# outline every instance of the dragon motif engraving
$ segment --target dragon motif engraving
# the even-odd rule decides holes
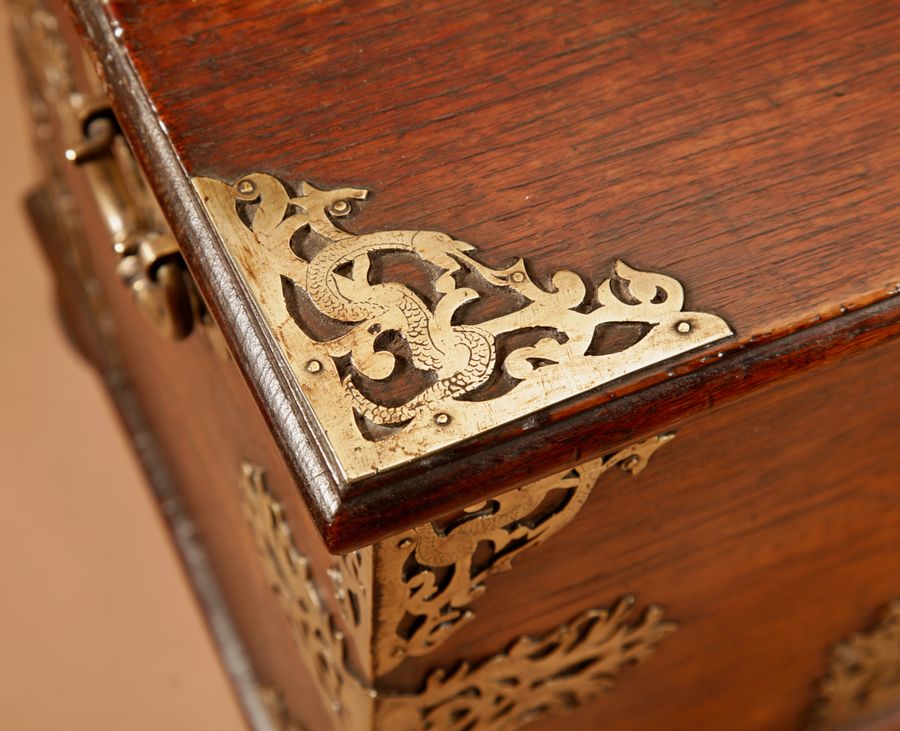
[[[336,224],[369,195],[360,188],[320,189],[304,181],[294,192],[272,175],[254,172],[231,184],[205,177],[193,181],[212,221],[350,480],[417,458],[673,356],[710,344],[731,334],[728,324],[713,314],[683,311],[684,290],[673,277],[639,271],[617,260],[610,277],[591,287],[576,273],[560,269],[545,282],[532,276],[524,259],[496,269],[476,259],[474,246],[437,231],[395,230],[355,234]],[[401,261],[393,276],[386,261]]]
[[[374,650],[376,673],[388,672],[406,657],[427,654],[475,616],[470,604],[485,592],[484,580],[492,574],[510,569],[515,558],[525,551],[542,543],[568,525],[582,507],[602,475],[616,466],[634,475],[640,473],[656,450],[675,436],[668,434],[652,438],[500,495],[484,503],[471,506],[455,516],[440,523],[428,523],[375,545],[376,575],[384,596],[380,604]]]
[[[408,403],[395,407],[381,406],[367,399],[347,376],[342,379],[357,412],[381,426],[407,422],[426,406],[466,393],[485,382],[492,372],[495,359],[494,336],[479,327],[449,324],[451,316],[460,306],[478,296],[472,289],[457,289],[453,276],[461,267],[456,258],[473,248],[442,233],[419,231],[395,231],[354,236],[335,226],[330,219],[350,212],[349,200],[365,199],[368,191],[350,188],[322,191],[307,183],[301,185],[302,196],[290,198],[283,185],[270,175],[255,174],[244,177],[236,187],[238,200],[259,201],[251,226],[260,245],[280,247],[301,227],[331,242],[308,261],[296,256],[287,271],[280,272],[302,287],[321,313],[336,322],[356,325],[349,334],[328,341],[328,353],[333,359],[349,355],[356,371],[377,381],[392,375],[396,357],[388,351],[374,349],[375,334],[391,331],[400,333],[409,346],[413,367],[437,373],[437,381]],[[434,285],[442,296],[438,311],[433,313],[414,291],[399,283],[370,284],[367,278],[372,256],[382,252],[408,252],[442,270]],[[347,277],[338,273],[344,267],[351,267]],[[300,212],[286,217],[291,206]]]
[[[294,642],[317,687],[335,728],[355,731],[510,731],[539,718],[568,711],[610,690],[622,669],[650,657],[656,646],[676,629],[676,625],[664,619],[662,609],[650,605],[636,621],[631,618],[635,600],[629,595],[619,600],[611,609],[589,609],[539,638],[519,637],[506,650],[476,662],[463,662],[451,668],[437,668],[426,674],[422,687],[414,692],[402,692],[374,685],[354,672],[347,660],[349,638],[340,631],[322,599],[311,573],[308,559],[297,551],[281,507],[268,490],[262,468],[244,462],[240,483],[245,514],[254,536],[265,573],[292,628]],[[285,728],[299,728],[298,721],[290,719],[281,699],[273,692],[264,692],[263,698],[272,712],[273,720]]]

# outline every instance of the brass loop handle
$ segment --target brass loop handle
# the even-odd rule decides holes
[[[66,158],[85,172],[112,239],[113,249],[122,257],[116,270],[123,282],[129,286],[136,302],[156,330],[165,337],[176,340],[186,337],[193,328],[198,299],[180,253],[177,243],[164,224],[159,221],[160,215],[151,209],[156,201],[148,201],[152,196],[123,137],[111,109],[103,101],[86,105],[81,114],[83,138],[65,152]]]

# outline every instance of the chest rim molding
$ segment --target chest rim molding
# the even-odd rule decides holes
[[[442,232],[419,230],[380,231],[357,234],[335,223],[369,195],[367,189],[347,188],[321,190],[303,181],[295,191],[270,174],[251,172],[232,184],[200,176],[192,181],[212,223],[299,388],[345,478],[353,482],[430,455],[638,371],[721,340],[733,333],[725,321],[714,314],[684,310],[684,288],[674,277],[636,270],[617,260],[608,278],[590,287],[575,271],[559,270],[546,282],[538,281],[522,258],[500,269],[485,265],[475,254],[475,247]],[[428,272],[427,295],[407,282],[372,274],[379,257],[387,253],[407,256]],[[381,383],[421,377],[417,391],[402,397],[376,395]],[[498,314],[480,318],[469,315],[474,304],[502,296],[508,300]],[[597,344],[608,330],[633,329],[625,340]],[[391,339],[399,342],[393,351],[384,343]]]

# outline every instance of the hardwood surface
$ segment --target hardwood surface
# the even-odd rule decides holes
[[[267,170],[293,180],[362,185],[375,193],[353,225],[360,230],[421,227],[447,231],[476,244],[490,264],[524,254],[540,275],[565,265],[597,280],[617,255],[635,266],[664,271],[686,282],[689,304],[724,315],[738,335],[716,351],[681,359],[711,390],[743,392],[753,384],[739,378],[756,360],[756,349],[767,340],[782,339],[780,371],[811,355],[790,333],[835,318],[838,342],[854,328],[846,313],[889,298],[880,320],[897,321],[900,155],[896,85],[900,76],[900,5],[876,1],[829,4],[810,2],[659,3],[356,3],[121,2],[76,8],[112,79],[115,104],[159,191],[194,272],[233,344],[331,550],[344,550],[514,484],[536,466],[545,471],[616,446],[608,428],[616,409],[604,402],[629,391],[642,392],[645,410],[656,411],[685,389],[668,364],[490,433],[426,462],[349,486],[325,476],[334,470],[303,432],[304,416],[267,349],[181,174],[232,178],[250,170]],[[638,437],[643,424],[633,419],[616,431],[622,442]],[[726,370],[702,368],[722,351]],[[452,478],[464,461],[469,467],[463,484]],[[648,391],[650,383],[670,379],[670,386]]]
[[[538,635],[590,607],[607,606],[624,594],[635,594],[639,608],[658,603],[680,628],[640,665],[622,670],[615,691],[569,716],[532,725],[533,731],[614,729],[620,731],[715,729],[797,731],[808,721],[832,646],[872,623],[878,611],[900,596],[900,501],[900,451],[897,447],[900,430],[900,343],[894,341],[838,366],[826,368],[683,423],[672,441],[657,451],[639,477],[615,470],[603,476],[575,521],[540,547],[517,558],[512,569],[489,578],[484,596],[471,604],[478,617],[428,656],[409,660],[383,682],[414,688],[431,667],[449,667],[529,633]]]
[[[126,47],[188,174],[233,179],[251,170],[276,171],[289,179],[364,185],[375,193],[354,224],[362,229],[421,228],[445,231],[476,244],[493,264],[525,255],[541,274],[567,265],[598,281],[616,255],[640,267],[663,269],[688,285],[692,302],[726,317],[742,339],[790,329],[888,295],[900,284],[896,195],[900,174],[900,103],[895,92],[900,79],[900,5],[873,0],[830,4],[818,2],[504,2],[358,3],[204,2],[185,4],[117,1],[110,5]]]
[[[345,25],[326,25],[303,66],[286,42],[301,35],[281,6],[117,4],[122,33],[105,23],[99,4],[77,7],[104,60],[122,121],[152,174],[192,265],[238,357],[225,359],[199,332],[175,344],[153,333],[115,273],[117,259],[78,171],[67,172],[88,224],[95,268],[115,321],[118,353],[140,410],[158,445],[247,649],[258,683],[279,688],[295,717],[313,729],[327,724],[242,514],[237,484],[243,460],[261,466],[319,585],[327,586],[328,551],[359,543],[641,436],[674,429],[679,436],[656,454],[639,478],[610,472],[568,529],[488,581],[488,592],[473,605],[478,618],[427,658],[408,661],[378,683],[383,687],[416,689],[430,667],[483,658],[522,633],[540,633],[580,612],[634,592],[641,606],[658,602],[681,627],[644,665],[624,670],[615,693],[545,727],[640,729],[797,729],[808,716],[832,644],[870,623],[879,608],[898,595],[898,402],[900,307],[888,294],[898,280],[889,134],[863,134],[873,117],[890,128],[892,6],[857,3],[845,7],[842,36],[834,12],[821,5],[646,6],[610,12],[599,25],[659,9],[659,20],[594,46],[584,39],[592,19],[560,13],[528,25],[520,17],[550,6],[517,5],[504,16],[513,43],[483,18],[501,4],[448,18],[452,5],[430,4],[396,33],[370,36],[381,6],[362,5]],[[320,95],[310,77],[297,135],[261,139],[266,120],[237,93],[248,84],[260,98],[288,99],[284,86],[269,83],[276,59],[295,66],[291,84],[320,68],[323,51],[348,80],[411,68],[401,35],[434,25],[446,42],[443,63],[430,55],[418,64],[428,84],[508,62],[509,72],[408,107],[407,116],[435,115],[394,140],[392,110],[384,109],[388,133],[359,144],[334,142],[363,120],[329,124],[321,138],[335,145],[337,159],[373,176],[346,181],[377,188],[362,227],[426,225],[464,235],[493,256],[518,252],[596,275],[608,255],[585,245],[590,224],[576,216],[555,250],[500,237],[527,228],[514,214],[506,228],[490,212],[509,191],[496,183],[537,185],[550,168],[572,173],[558,138],[544,155],[522,129],[506,129],[479,92],[508,111],[522,100],[497,94],[503,83],[518,84],[548,115],[526,118],[552,139],[548,120],[566,124],[570,139],[605,139],[630,176],[612,197],[597,196],[577,209],[589,219],[638,221],[648,260],[631,263],[673,272],[687,281],[692,304],[723,312],[739,332],[722,354],[699,354],[605,390],[547,411],[531,431],[501,430],[438,459],[360,486],[328,483],[301,427],[303,410],[283,398],[284,385],[208,232],[196,213],[168,141],[127,68],[135,61],[187,171],[233,175],[250,163],[275,169],[277,155],[299,155],[313,131],[302,126],[325,112],[308,99],[329,99],[335,77],[325,77]],[[698,177],[742,154],[756,172],[800,170],[781,188],[758,184],[766,210],[749,207],[751,184],[720,169],[714,192],[683,209],[648,206],[634,191],[658,181],[656,201],[675,200],[670,178],[681,148],[704,141],[713,146],[684,164]],[[718,124],[734,96],[705,98],[703,79],[716,90],[724,77],[695,70],[697,94],[639,97],[642,86],[664,85],[674,57],[728,66],[748,90],[772,77],[798,93]],[[461,133],[489,124],[499,140],[514,133],[537,162],[498,169],[477,159],[480,177],[439,199],[433,194],[465,166],[462,140],[440,132],[440,109],[467,109],[449,116]],[[152,57],[162,40],[192,76],[191,25],[212,6],[220,39],[193,39],[220,63],[190,100],[168,61]],[[789,85],[817,79],[830,59],[859,72],[875,57],[864,114],[829,93],[805,95]],[[622,106],[615,115],[575,115],[594,90],[578,72],[578,58],[592,50],[609,63]],[[725,44],[775,26],[791,18],[778,57],[802,79]],[[862,158],[871,166],[865,201],[848,212],[855,195],[840,166]],[[395,61],[351,63],[357,37],[380,39]],[[820,151],[804,111],[843,133],[832,158]],[[629,147],[610,130],[643,103],[658,111],[630,130],[639,143]],[[557,236],[559,203],[551,200],[526,215],[537,230]],[[291,6],[304,22],[320,23],[348,12],[343,5]],[[744,125],[785,123],[738,146],[726,133],[741,120]],[[257,135],[240,151],[221,110],[231,109]],[[368,90],[349,107],[417,92],[418,76],[383,96]],[[423,153],[409,163],[413,178],[400,180],[390,156],[402,148]],[[338,164],[308,151],[300,168],[283,161],[279,172],[306,176],[306,166]],[[551,78],[554,57],[566,78],[545,89],[527,87],[531,72]],[[710,136],[677,133],[653,143],[653,136],[691,119]],[[712,232],[676,248],[668,243],[679,226]],[[246,32],[247,24],[274,28],[268,47]],[[743,229],[756,258],[750,267],[733,235]],[[737,199],[740,224],[714,232]],[[471,57],[454,51],[453,36],[475,40]],[[592,185],[586,174],[566,190],[577,198]],[[800,230],[804,207],[823,229]],[[445,142],[440,149],[415,146],[433,134]],[[195,125],[209,124],[202,139],[185,120],[191,107]],[[220,161],[217,170],[196,167],[203,154]],[[609,172],[602,159],[587,157],[586,169]],[[342,503],[330,513],[323,504],[336,493]],[[639,252],[623,228],[615,238]],[[454,213],[461,228],[435,222]],[[316,182],[345,182],[326,171]],[[256,72],[235,70],[256,59]],[[642,173],[653,159],[659,176]],[[565,54],[558,39],[574,38]],[[322,600],[334,611],[331,591]]]

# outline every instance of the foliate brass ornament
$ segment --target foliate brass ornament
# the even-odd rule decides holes
[[[638,271],[618,260],[609,278],[590,289],[580,275],[561,269],[546,282],[535,281],[521,258],[505,268],[493,268],[475,258],[475,247],[441,232],[400,230],[355,234],[334,224],[369,193],[352,187],[325,191],[303,182],[295,193],[270,174],[253,173],[230,184],[207,177],[192,180],[214,226],[316,416],[348,479],[354,480],[428,454],[645,367],[727,337],[732,331],[720,317],[706,313],[682,311],[684,296],[681,284],[669,276]],[[399,276],[388,274],[395,263]]]
[[[373,568],[373,551],[371,545],[336,558],[334,563],[327,571],[344,625],[352,632],[352,641],[364,673],[371,673],[371,652],[373,611],[372,592],[374,583]]]
[[[819,699],[810,728],[815,729],[839,728],[853,721],[858,721],[869,715],[895,706],[900,707],[900,600],[895,600],[883,612],[875,624],[865,632],[854,633],[833,648],[827,676],[819,684]]]
[[[678,628],[674,623],[664,621],[661,608],[650,606],[636,623],[629,622],[634,599],[627,595],[610,610],[600,609],[585,612],[540,638],[520,637],[504,652],[476,665],[463,662],[451,671],[437,670],[430,674],[420,695],[406,698],[393,698],[376,712],[377,728],[404,731],[510,731],[538,719],[571,710],[612,689],[616,678],[625,665],[642,662],[655,650],[655,646]]]
[[[641,472],[654,452],[675,435],[669,434],[655,437],[542,479],[467,508],[455,516],[425,524],[375,545],[376,579],[384,597],[380,603],[374,651],[376,673],[388,672],[406,657],[426,654],[444,642],[454,632],[475,616],[469,605],[485,591],[484,580],[494,573],[510,569],[513,561],[522,552],[543,542],[567,525],[583,506],[602,474],[617,466],[632,474]]]
[[[373,708],[370,691],[358,681],[349,669],[345,636],[323,603],[311,574],[309,560],[296,550],[281,507],[267,490],[262,469],[244,462],[240,481],[245,515],[252,529],[267,577],[289,623],[297,646],[334,722],[335,729],[370,729]]]
[[[651,605],[636,621],[632,616],[634,598],[626,596],[611,609],[590,609],[541,637],[519,637],[504,651],[477,662],[463,662],[454,667],[430,671],[418,693],[403,693],[374,685],[355,674],[348,662],[348,638],[338,629],[313,580],[308,559],[296,550],[281,508],[266,487],[262,469],[246,462],[242,468],[241,486],[246,517],[251,525],[267,577],[292,627],[295,643],[328,708],[336,731],[511,731],[533,720],[572,709],[611,689],[623,666],[644,661],[677,626],[663,619],[662,609]],[[289,720],[277,694],[264,697],[278,722]]]

